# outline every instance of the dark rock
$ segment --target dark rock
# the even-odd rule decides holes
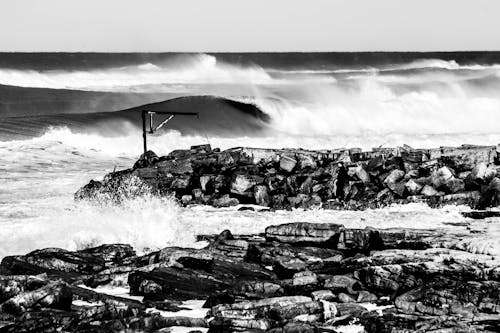
[[[322,245],[329,245],[335,248],[337,244],[340,233],[343,229],[342,225],[330,223],[312,223],[298,222],[296,223],[291,223],[267,227],[265,231],[266,237],[269,241],[276,240],[282,242],[303,245],[309,244]]]
[[[213,205],[216,207],[228,207],[235,206],[239,204],[239,200],[235,198],[232,198],[227,194],[213,200]]]
[[[8,313],[19,314],[35,306],[42,307],[47,307],[64,310],[70,310],[72,299],[72,292],[65,282],[53,282],[35,290],[22,292],[4,302],[0,305],[1,311]]]

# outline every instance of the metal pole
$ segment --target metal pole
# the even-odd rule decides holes
[[[142,115],[143,139],[143,143],[144,155],[147,151],[147,143],[146,122],[146,111],[144,110],[142,110]]]

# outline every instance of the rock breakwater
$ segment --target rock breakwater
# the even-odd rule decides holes
[[[184,205],[203,204],[221,207],[243,204],[255,204],[273,209],[283,209],[320,207],[334,209],[361,209],[382,207],[393,203],[426,202],[432,206],[448,204],[465,204],[477,209],[496,206],[500,203],[500,163],[497,147],[464,145],[456,148],[444,147],[433,149],[413,149],[409,147],[387,148],[377,148],[365,153],[359,149],[346,149],[314,151],[298,149],[280,149],[234,148],[223,151],[213,149],[208,145],[200,145],[187,150],[176,150],[165,156],[160,157],[150,151],[142,155],[132,168],[108,174],[102,182],[92,181],[75,194],[75,199],[110,198],[119,200],[124,194],[122,188],[131,183],[135,184],[132,191],[128,190],[125,195],[130,196],[151,193],[161,195],[173,195]]]

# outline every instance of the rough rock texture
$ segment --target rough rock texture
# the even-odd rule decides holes
[[[106,245],[74,252],[57,249],[38,250],[24,255],[5,257],[0,264],[0,332],[113,332],[136,331],[147,332],[168,331],[169,327],[184,326],[188,332],[206,328],[211,332],[336,332],[340,326],[355,322],[369,332],[497,332],[500,324],[500,259],[492,255],[465,252],[460,245],[466,239],[478,236],[478,231],[465,227],[448,230],[388,229],[350,229],[338,224],[301,222],[267,227],[263,235],[233,235],[228,229],[217,235],[198,236],[210,244],[204,249],[169,247],[139,257],[131,247],[123,244]],[[205,299],[206,315],[187,316],[175,315],[176,311],[184,310],[181,300]],[[87,287],[128,287],[132,295],[144,297],[142,301],[101,293]],[[171,311],[173,315],[163,315],[160,310]]]
[[[456,148],[443,147],[436,149],[413,149],[409,147],[379,148],[364,153],[359,149],[345,149],[314,151],[298,149],[274,149],[234,148],[223,151],[204,145],[192,147],[188,150],[176,150],[165,156],[159,157],[149,151],[138,160],[132,168],[108,174],[103,182],[91,181],[74,195],[76,199],[109,198],[119,201],[126,197],[148,193],[163,195],[175,195],[183,205],[202,204],[225,207],[241,204],[256,204],[276,209],[323,207],[333,209],[362,209],[379,207],[394,203],[424,201],[433,206],[454,203],[483,208],[499,205],[500,199],[500,180],[496,177],[499,161],[497,148],[493,146],[474,146],[466,145]]]

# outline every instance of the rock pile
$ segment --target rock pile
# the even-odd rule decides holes
[[[500,324],[500,261],[487,255],[472,254],[457,249],[457,243],[472,232],[465,228],[458,234],[436,230],[396,229],[349,229],[334,223],[291,223],[268,227],[263,234],[237,236],[226,230],[219,235],[199,235],[209,245],[202,249],[194,249],[171,247],[140,256],[128,245],[120,244],[107,245],[74,252],[52,248],[34,251],[26,255],[5,257],[0,264],[0,332],[132,332],[165,332],[167,328],[177,326],[189,327],[184,331],[235,332],[340,332],[343,326],[355,324],[369,332],[497,332]],[[182,300],[205,299],[206,316],[174,315],[183,309]],[[117,286],[129,288],[130,294],[143,297],[142,301],[110,295],[90,288]]]
[[[150,151],[143,155],[132,168],[108,174],[102,182],[92,181],[75,194],[76,199],[92,198],[105,195],[119,200],[122,186],[140,179],[146,186],[138,187],[127,196],[147,192],[163,195],[175,195],[182,204],[205,204],[220,207],[242,204],[255,204],[276,209],[321,207],[335,209],[358,209],[373,208],[395,203],[423,201],[435,206],[449,203],[466,204],[480,209],[500,204],[500,192],[499,159],[496,147],[464,145],[458,148],[414,149],[407,147],[374,149],[370,152],[363,152],[359,149],[343,149],[327,151],[313,151],[297,149],[271,149],[235,148],[222,151],[204,145],[193,147],[189,150],[176,150],[165,156],[160,157]]]

